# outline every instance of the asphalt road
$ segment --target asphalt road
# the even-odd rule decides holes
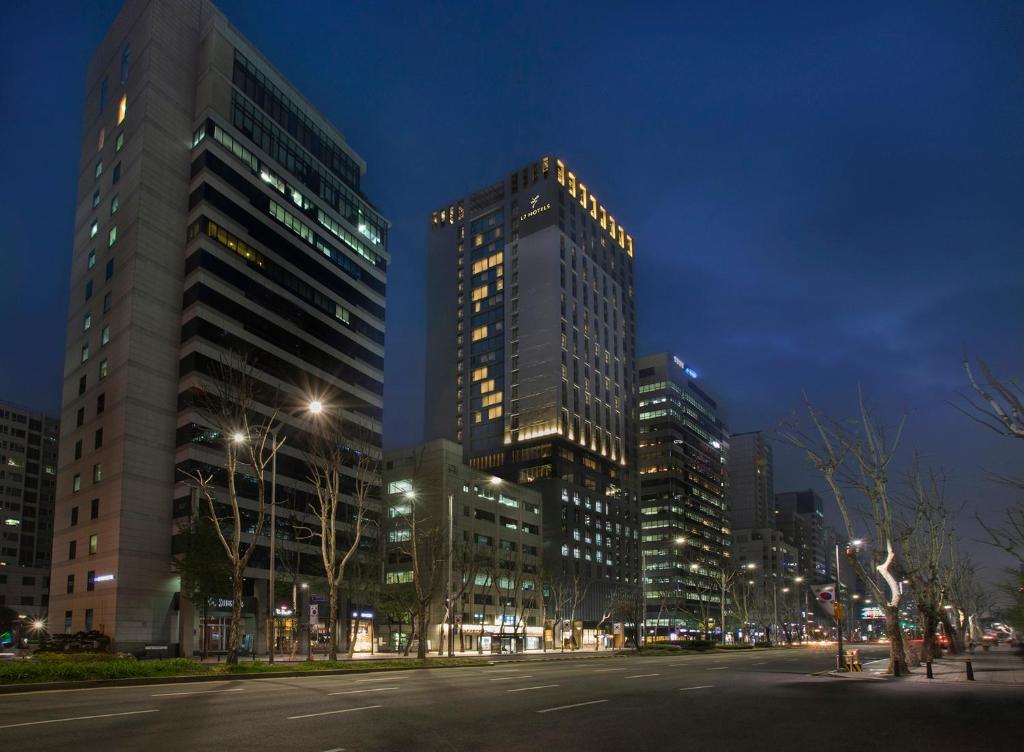
[[[820,649],[793,649],[747,653],[609,658],[335,676],[267,679],[54,691],[0,696],[0,747],[13,750],[234,750],[245,749],[349,752],[437,750],[454,751],[512,750],[516,752],[630,750],[874,750],[967,750],[1019,748],[1024,687],[980,684],[934,684],[842,679],[810,675],[834,666],[834,656]]]

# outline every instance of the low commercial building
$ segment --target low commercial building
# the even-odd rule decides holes
[[[449,557],[451,551],[451,585],[455,609],[450,622],[456,651],[515,652],[542,648],[545,635],[540,576],[542,545],[541,494],[464,465],[462,446],[443,438],[412,447],[385,453],[386,550],[385,588],[416,590],[431,594],[426,638],[429,650],[437,650],[444,640]],[[387,631],[391,649],[403,649],[408,640],[424,637],[412,634],[409,622],[398,625],[393,617],[378,615],[378,627]],[[419,567],[414,565],[414,554],[418,556]]]

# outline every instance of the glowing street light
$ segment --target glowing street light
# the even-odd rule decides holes
[[[237,430],[232,437],[232,441],[237,444],[245,443],[246,439],[245,434]]]
[[[324,407],[321,401],[313,399],[315,400],[310,400],[307,406],[307,410],[312,414],[317,415],[323,412]]]

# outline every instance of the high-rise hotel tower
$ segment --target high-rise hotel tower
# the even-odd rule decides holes
[[[71,273],[51,593],[51,631],[101,629],[123,650],[154,644],[189,651],[202,629],[212,650],[224,639],[228,600],[217,600],[207,622],[196,626],[178,595],[178,579],[172,567],[172,542],[196,509],[183,471],[223,463],[222,438],[206,424],[190,398],[222,364],[243,355],[254,370],[259,395],[275,394],[286,412],[312,394],[323,395],[378,438],[382,413],[387,221],[369,204],[359,185],[366,166],[337,129],[205,0],[127,0],[88,67]],[[278,526],[279,550],[301,572],[317,561],[311,546],[306,557],[287,521],[307,522],[303,419],[288,416],[280,432],[287,440],[277,462],[279,503],[289,506]],[[267,634],[267,528],[246,579],[244,647],[260,648],[255,636]],[[243,514],[243,535],[250,535],[251,517]],[[252,485],[239,478],[243,496]]]
[[[557,157],[544,156],[479,191],[439,208],[432,214],[428,231],[428,310],[426,420],[427,438],[444,437],[462,443],[465,459],[475,467],[540,490],[543,496],[545,570],[593,583],[583,618],[593,619],[605,593],[615,585],[640,583],[639,527],[637,502],[635,304],[632,238],[590,188]]]

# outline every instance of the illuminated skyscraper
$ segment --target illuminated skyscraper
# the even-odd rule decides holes
[[[602,598],[615,583],[638,585],[640,568],[636,470],[635,303],[632,238],[594,193],[556,157],[544,156],[484,188],[437,209],[431,216],[428,231],[428,333],[426,407],[427,438],[447,438],[462,444],[465,459],[476,468],[541,490],[544,505],[545,563],[548,572],[593,582],[585,618],[597,618]]]

